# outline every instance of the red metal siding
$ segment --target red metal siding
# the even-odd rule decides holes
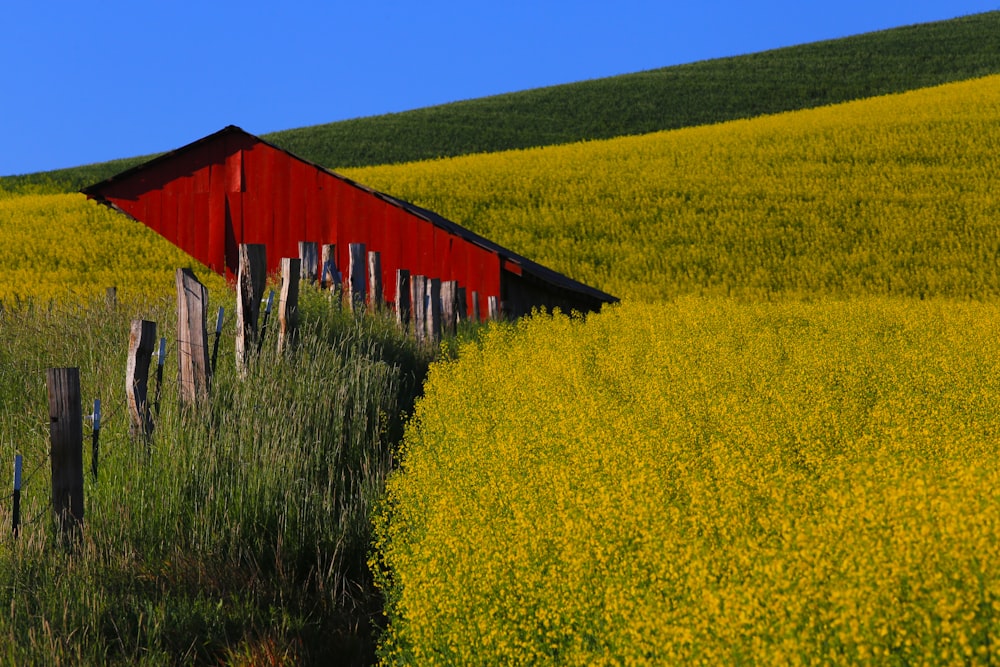
[[[346,270],[350,243],[364,243],[367,250],[380,252],[386,300],[395,300],[395,270],[405,267],[414,275],[457,281],[466,288],[470,315],[473,308],[471,292],[480,294],[480,311],[485,313],[486,296],[500,296],[500,256],[450,232],[372,193],[247,135],[225,135],[163,161],[156,162],[121,181],[108,181],[101,193],[103,197],[174,243],[213,270],[233,278],[237,267],[237,246],[241,243],[266,243],[268,272],[277,271],[282,257],[298,257],[298,241],[337,244],[336,262],[341,273]]]

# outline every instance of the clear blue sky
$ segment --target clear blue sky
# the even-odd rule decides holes
[[[548,0],[376,2],[162,0],[107,0],[100,2],[2,0],[0,20],[0,175],[34,172],[170,150],[234,123],[256,134],[666,66],[768,49],[999,9],[1000,0],[842,0],[838,1],[636,0],[553,2]]]

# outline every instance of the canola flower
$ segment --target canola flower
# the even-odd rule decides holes
[[[146,299],[172,295],[175,290],[175,270],[179,267],[192,267],[211,292],[227,289],[225,280],[217,276],[165,239],[143,225],[86,199],[81,194],[38,194],[14,195],[0,192],[0,300],[8,304],[26,301],[37,303],[66,302],[102,298],[107,287],[116,286],[120,299]]]
[[[1000,75],[810,110],[626,138],[399,165],[345,170],[352,178],[435,211],[541,263],[621,297],[659,300],[682,294],[723,295],[764,298],[777,294],[851,296],[873,294],[926,297],[937,295],[964,298],[1000,295],[1000,200],[997,196],[1000,167]]]
[[[869,299],[747,304],[729,300],[686,298],[658,306],[629,302],[584,320],[538,315],[514,325],[492,327],[480,343],[465,344],[456,361],[435,364],[407,433],[401,467],[388,484],[388,509],[379,517],[376,565],[387,593],[390,622],[381,653],[385,664],[637,664],[991,664],[1000,660],[1000,451],[1000,344],[997,303]]]

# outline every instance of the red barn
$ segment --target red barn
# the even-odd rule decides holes
[[[498,296],[504,316],[517,317],[536,307],[559,307],[564,310],[595,311],[616,298],[544,267],[502,247],[434,213],[376,191],[294,155],[235,126],[229,127],[84,189],[82,193],[147,225],[214,271],[232,278],[236,272],[239,243],[265,244],[269,272],[277,270],[281,257],[299,257],[298,241],[336,244],[336,265],[346,273],[350,243],[364,243],[367,250],[380,252],[386,301],[395,301],[395,269],[407,269],[414,275],[457,281],[468,295],[479,294],[479,312],[486,313],[487,297]],[[469,315],[475,306],[469,301]]]

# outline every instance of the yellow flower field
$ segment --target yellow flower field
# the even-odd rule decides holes
[[[627,138],[393,166],[347,170],[350,177],[440,213],[524,255],[618,296],[657,300],[681,294],[771,296],[777,293],[800,295],[945,295],[963,298],[1000,295],[1000,187],[1000,76],[990,77],[806,111]]]
[[[140,299],[174,294],[175,268],[191,267],[211,291],[227,289],[225,280],[213,273],[147,227],[88,200],[82,194],[45,194],[11,195],[0,192],[0,297],[2,301],[32,300],[38,303],[103,299],[107,287],[116,286],[120,300]]]
[[[390,522],[380,521],[380,562],[388,591],[390,625],[383,656],[391,664],[989,664],[996,661],[1000,629],[1000,430],[1000,305],[875,299],[755,305],[687,297],[671,305],[625,304],[583,321],[539,316],[507,328],[493,327],[482,343],[465,345],[457,361],[435,365],[407,435],[402,470],[389,481]]]

